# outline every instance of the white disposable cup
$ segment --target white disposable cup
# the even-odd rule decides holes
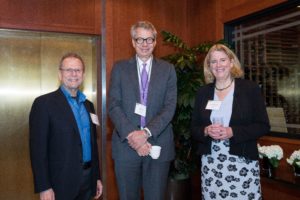
[[[224,125],[223,124],[223,117],[213,117],[212,120],[212,124]]]
[[[152,158],[153,159],[158,159],[160,155],[161,150],[161,146],[154,146],[156,145],[152,146],[149,154]]]

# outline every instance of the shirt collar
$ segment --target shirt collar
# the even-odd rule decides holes
[[[80,91],[78,89],[77,94],[77,98],[79,103],[84,102],[86,100],[86,96]],[[66,96],[67,99],[73,99],[73,98],[68,90],[62,85],[61,84],[60,88],[65,96]]]
[[[150,66],[152,63],[153,56],[151,56],[146,62],[142,61],[136,54],[136,59],[138,63],[139,68],[140,66],[140,70],[141,72],[144,63],[148,64],[146,66],[147,73],[148,72],[149,72],[151,66]]]
[[[136,56],[138,64],[140,65],[138,66],[143,66],[143,63],[147,63],[147,67],[150,66],[151,62],[153,58],[152,56],[145,62],[141,60],[138,56]]]

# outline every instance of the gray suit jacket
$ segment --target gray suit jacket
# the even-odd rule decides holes
[[[129,146],[126,138],[130,132],[137,130],[140,123],[140,116],[134,113],[136,104],[140,102],[139,83],[137,68],[136,58],[134,57],[129,60],[117,62],[113,68],[111,76],[109,92],[109,115],[115,127],[112,140],[112,148],[113,158],[119,160],[133,160],[140,159],[136,151]],[[148,93],[146,119],[146,127],[151,131],[152,135],[148,140],[152,145],[158,145],[162,147],[161,154],[159,160],[164,161],[168,161],[174,159],[175,154],[174,147],[173,134],[171,122],[176,108],[177,94],[177,81],[175,69],[172,64],[162,60],[153,58],[152,67]]]

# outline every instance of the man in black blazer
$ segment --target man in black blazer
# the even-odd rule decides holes
[[[157,200],[164,199],[170,163],[175,154],[171,121],[175,111],[177,98],[176,73],[173,65],[162,60],[153,57],[152,53],[156,44],[156,37],[157,33],[153,25],[150,22],[142,21],[132,26],[131,31],[132,43],[136,53],[134,57],[128,60],[117,62],[113,68],[110,82],[109,95],[109,115],[115,127],[112,138],[112,152],[115,166],[115,170],[118,186],[120,199],[125,200],[136,200],[140,199],[140,191],[143,187],[144,200]],[[156,145],[161,146],[161,153],[159,159],[153,159],[148,155],[152,145]],[[146,82],[143,76],[144,72],[146,75]]]
[[[60,88],[55,91],[36,98],[32,106],[29,119],[30,133],[30,153],[34,180],[35,192],[40,193],[40,200],[88,200],[92,197],[99,198],[102,192],[102,184],[100,180],[100,176],[96,135],[96,128],[95,124],[99,123],[92,103],[86,99],[85,95],[78,90],[83,81],[85,68],[82,58],[78,54],[70,53],[62,57],[59,68],[59,78],[61,82]]]

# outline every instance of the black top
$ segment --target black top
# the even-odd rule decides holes
[[[270,126],[265,104],[259,86],[255,83],[251,81],[242,79],[235,79],[235,84],[233,100],[232,113],[229,125],[233,131],[233,136],[230,140],[230,154],[244,157],[247,159],[256,160],[258,159],[257,140],[260,137],[270,132]],[[211,153],[211,144],[212,140],[209,136],[204,136],[204,128],[211,124],[210,118],[211,110],[205,110],[208,100],[213,100],[214,96],[214,84],[212,83],[200,88],[197,93],[192,119],[192,136],[198,143],[198,148],[197,153],[200,155]]]

